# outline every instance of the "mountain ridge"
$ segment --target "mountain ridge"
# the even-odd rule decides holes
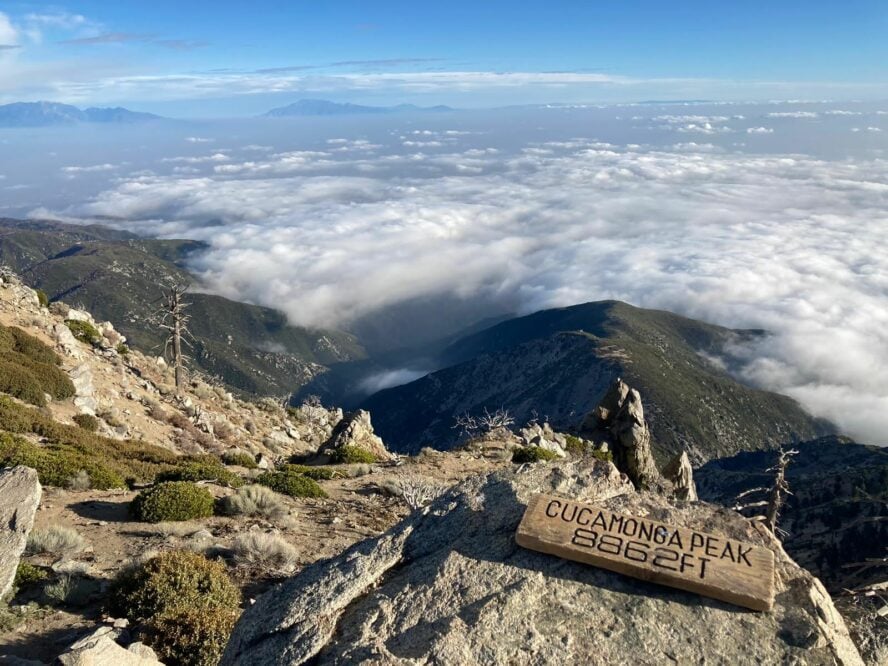
[[[91,107],[84,109],[71,105],[55,102],[40,101],[36,102],[17,102],[0,105],[0,127],[39,127],[71,125],[81,123],[112,124],[129,124],[163,120],[161,116],[149,113],[133,111],[122,107]]]

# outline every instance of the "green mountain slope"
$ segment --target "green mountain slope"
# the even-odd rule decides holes
[[[28,284],[43,289],[51,300],[61,300],[74,307],[82,307],[99,318],[112,321],[135,347],[147,353],[161,354],[164,335],[152,322],[164,284],[196,282],[183,267],[188,254],[204,249],[202,243],[185,240],[150,240],[100,227],[82,227],[53,223],[0,220],[0,262],[13,268]],[[196,340],[191,354],[198,368],[218,377],[236,390],[260,394],[287,394],[299,388],[331,364],[365,357],[363,349],[352,335],[337,331],[309,330],[288,325],[284,315],[276,311],[207,294],[189,293],[192,332]]]
[[[783,540],[785,548],[797,562],[817,575],[832,589],[850,588],[884,580],[885,567],[848,567],[843,565],[888,556],[888,449],[857,444],[843,438],[828,437],[794,446],[799,452],[786,469],[791,493],[777,525],[787,533]],[[775,462],[775,452],[744,452],[729,458],[712,461],[694,472],[700,499],[732,505],[739,494],[755,488],[770,487],[774,475],[767,471]],[[765,499],[761,493],[748,500]]]
[[[832,432],[831,426],[808,415],[792,399],[745,386],[707,358],[721,355],[726,343],[762,335],[761,331],[736,331],[684,318],[667,312],[641,309],[610,300],[545,311],[507,321],[457,341],[440,355],[446,367],[409,384],[379,392],[362,403],[372,412],[375,429],[395,450],[414,451],[427,444],[445,448],[455,442],[459,433],[452,428],[454,417],[464,412],[474,414],[503,406],[513,414],[520,425],[535,414],[566,430],[574,426],[596,405],[613,379],[620,376],[642,393],[646,416],[655,437],[655,453],[661,461],[685,448],[696,463],[745,450],[771,448],[785,442],[809,439]]]

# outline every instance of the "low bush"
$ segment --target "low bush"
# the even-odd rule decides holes
[[[125,617],[133,622],[144,623],[144,638],[166,664],[186,666],[216,666],[239,614],[240,592],[231,580],[223,564],[189,551],[168,551],[123,571],[112,584],[108,599],[108,610],[114,617]]]
[[[87,344],[95,346],[99,344],[101,340],[101,336],[95,326],[87,321],[75,320],[66,320],[65,323],[71,331],[75,338]]]
[[[69,555],[83,551],[86,547],[86,541],[75,529],[63,526],[57,525],[44,529],[34,529],[28,534],[26,550],[27,554],[48,554],[56,556]]]
[[[253,455],[243,451],[227,451],[222,456],[222,461],[228,465],[236,465],[251,469],[257,469],[257,463]]]
[[[165,470],[177,462],[177,456],[171,451],[137,441],[108,439],[74,425],[61,424],[37,409],[19,404],[5,396],[0,396],[0,429],[11,433],[32,434],[46,439],[46,444],[38,445],[21,438],[0,432],[0,465],[21,464],[34,467],[44,485],[64,487],[81,469],[87,472],[94,488],[101,489],[126,487],[125,479],[131,479],[140,482],[151,482],[158,472]]]
[[[378,462],[377,458],[369,451],[361,447],[351,445],[348,445],[337,448],[330,456],[332,462],[336,464],[346,464],[361,463],[370,464]]]
[[[341,472],[327,467],[319,467],[297,464],[285,464],[278,469],[282,471],[290,473],[300,474],[315,480],[330,480],[336,478],[340,478],[344,476]]]
[[[88,414],[78,414],[73,417],[73,421],[80,427],[90,432],[96,432],[99,425],[99,421],[95,416]]]
[[[613,462],[613,455],[611,451],[604,451],[595,449],[588,452],[588,454],[597,459],[602,461],[609,462]]]
[[[152,618],[145,624],[144,637],[146,641],[157,653],[164,663],[179,666],[214,666],[218,664],[239,615],[238,611],[225,608],[215,608],[206,610],[180,609],[162,614]]]
[[[219,514],[231,516],[259,516],[271,519],[278,519],[287,513],[287,508],[280,495],[264,485],[249,485],[238,489],[236,493],[220,499],[218,503]]]
[[[61,362],[59,357],[52,349],[37,338],[16,327],[8,327],[0,326],[0,352],[16,352],[25,356],[36,362],[57,366]]]
[[[14,584],[15,588],[20,589],[46,580],[50,576],[46,569],[34,565],[26,561],[20,561],[15,573]]]
[[[155,478],[155,484],[170,481],[215,481],[221,484],[236,488],[243,485],[243,479],[239,476],[225,467],[219,459],[212,456],[201,456],[185,460],[173,468],[159,473]]]
[[[320,487],[316,481],[300,474],[284,472],[265,472],[256,479],[257,483],[264,485],[277,492],[293,497],[327,497],[327,493]]]
[[[298,562],[298,552],[294,546],[278,535],[258,532],[247,532],[239,535],[234,539],[232,550],[236,563],[255,566],[265,570],[283,573],[291,573]]]
[[[0,356],[0,392],[8,394],[25,402],[38,406],[46,406],[46,401],[44,393],[39,382],[30,371],[18,364],[11,362]]]
[[[108,598],[108,610],[115,617],[124,617],[134,622],[143,622],[157,616],[173,611],[185,609],[204,611],[215,609],[238,610],[240,602],[240,592],[231,580],[224,565],[220,562],[211,560],[190,551],[179,550],[162,553],[134,566],[124,569],[112,583]]]
[[[40,307],[45,308],[49,306],[49,300],[48,296],[44,290],[40,289],[34,289],[37,296]]]
[[[552,461],[558,457],[556,453],[547,449],[535,446],[529,446],[516,448],[513,452],[512,458],[512,462],[521,464],[528,463],[534,463],[544,461]]]
[[[566,444],[565,445],[565,450],[572,455],[577,456],[583,455],[587,450],[588,443],[578,437],[571,435],[565,435]]]
[[[115,349],[118,354],[122,356],[126,356],[130,353],[130,349],[126,344],[121,342],[117,344]]]
[[[94,457],[85,455],[67,447],[42,446],[0,431],[0,465],[5,466],[24,465],[35,469],[42,484],[48,486],[69,487],[71,480],[78,477],[83,472],[87,474],[90,481],[90,486],[97,489],[126,488],[125,479],[115,470],[107,466]]]
[[[208,490],[190,482],[180,481],[173,481],[158,484],[139,493],[131,504],[131,513],[137,521],[153,523],[190,520],[212,516],[215,502],[213,496]]]

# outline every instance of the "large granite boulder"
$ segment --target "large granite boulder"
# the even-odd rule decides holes
[[[261,597],[239,620],[221,663],[228,666],[318,664],[534,664],[787,663],[856,665],[862,663],[845,625],[819,581],[796,565],[769,533],[734,512],[701,503],[681,503],[680,508],[659,494],[637,493],[612,464],[585,459],[506,471],[466,480],[380,537],[360,542],[336,558],[316,563]],[[612,510],[640,515],[769,547],[776,555],[776,602],[771,612],[747,611],[737,606],[521,548],[515,541],[515,533],[529,498],[539,491],[600,504]]]
[[[23,466],[0,470],[0,600],[6,595],[12,587],[19,562],[26,545],[28,535],[33,525],[35,514],[41,498],[42,490],[36,470]]]

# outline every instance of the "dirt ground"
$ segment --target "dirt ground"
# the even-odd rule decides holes
[[[86,567],[85,578],[92,583],[81,606],[53,606],[32,594],[19,594],[12,605],[40,601],[42,609],[28,613],[27,619],[13,630],[0,632],[0,653],[50,663],[68,646],[103,622],[102,596],[110,581],[128,561],[150,552],[192,547],[223,556],[236,535],[247,530],[276,531],[297,549],[299,557],[296,571],[315,561],[333,556],[360,540],[380,534],[398,522],[410,510],[402,499],[387,494],[380,489],[387,479],[405,475],[423,477],[443,487],[475,474],[482,474],[509,464],[466,452],[425,453],[398,466],[373,466],[371,473],[357,478],[334,479],[320,482],[330,497],[322,499],[286,499],[290,514],[274,523],[258,518],[216,516],[205,520],[155,525],[130,521],[129,503],[137,493],[129,491],[73,491],[46,487],[35,523],[35,529],[61,525],[75,528],[86,540],[88,548],[70,559],[79,564],[64,563],[60,566]],[[285,576],[230,564],[231,575],[243,589],[245,605]],[[44,566],[61,565],[50,557],[39,555],[25,558],[28,562]],[[234,491],[214,485],[207,486],[217,497]],[[192,536],[201,530],[208,530],[211,536],[202,535]]]

